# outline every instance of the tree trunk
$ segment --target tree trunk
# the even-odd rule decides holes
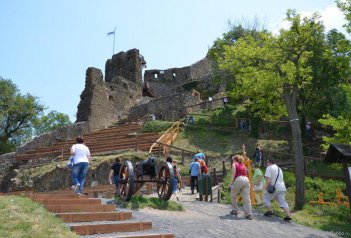
[[[303,154],[301,132],[297,111],[296,104],[297,86],[292,88],[290,87],[284,87],[284,99],[285,103],[288,113],[292,133],[293,147],[293,151],[295,163],[295,176],[296,180],[295,199],[295,209],[300,210],[304,207],[304,181],[305,177],[304,170],[304,159]]]

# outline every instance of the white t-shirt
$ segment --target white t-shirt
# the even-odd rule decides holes
[[[89,163],[90,152],[88,147],[86,145],[82,144],[74,144],[71,149],[71,153],[73,153],[74,159],[74,164],[81,163],[81,162],[85,162]]]
[[[283,178],[283,173],[281,169],[275,164],[271,164],[273,165],[268,166],[265,173],[265,177],[269,177],[270,179],[270,184],[273,185],[274,185],[276,179],[277,179],[277,181],[275,185],[276,191],[286,191],[286,187]],[[278,180],[277,178],[278,174],[278,167],[279,169],[279,175]]]

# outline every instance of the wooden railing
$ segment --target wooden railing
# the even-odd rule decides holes
[[[177,121],[168,129],[166,131],[150,148],[149,153],[152,153],[153,149],[159,146],[159,144],[163,144],[164,146],[163,150],[163,154],[166,155],[169,153],[169,145],[173,145],[171,144],[175,141],[179,134],[179,129],[180,123],[181,122]]]

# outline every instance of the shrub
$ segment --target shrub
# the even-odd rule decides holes
[[[164,121],[154,120],[156,121],[149,121],[146,123],[145,124],[143,128],[143,132],[160,132],[165,131],[169,128],[174,124],[174,122]]]

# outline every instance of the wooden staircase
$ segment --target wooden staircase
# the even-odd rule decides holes
[[[143,231],[152,229],[152,222],[146,221],[129,221],[132,217],[132,212],[118,212],[115,205],[102,204],[101,199],[90,198],[86,195],[73,195],[71,190],[70,193],[68,189],[56,192],[40,193],[32,193],[27,195],[33,200],[42,204],[45,208],[54,213],[60,218],[69,226],[71,230],[75,232],[79,235],[92,235],[94,234],[121,233],[116,236],[108,236],[111,238],[115,237],[118,238],[175,238],[174,234],[167,233],[159,234],[123,235],[124,232],[132,232]]]
[[[142,126],[131,124],[129,125],[123,125],[117,127],[104,129],[96,132],[83,135],[85,144],[89,147],[92,155],[96,155],[102,153],[131,149],[135,149],[144,151],[148,151],[150,147],[159,137],[159,133],[142,133],[141,130]],[[42,161],[46,159],[50,161],[56,158],[65,159],[69,157],[69,151],[72,145],[76,143],[74,139],[56,143],[50,146],[27,151],[16,156],[16,160],[19,162],[40,160]]]

